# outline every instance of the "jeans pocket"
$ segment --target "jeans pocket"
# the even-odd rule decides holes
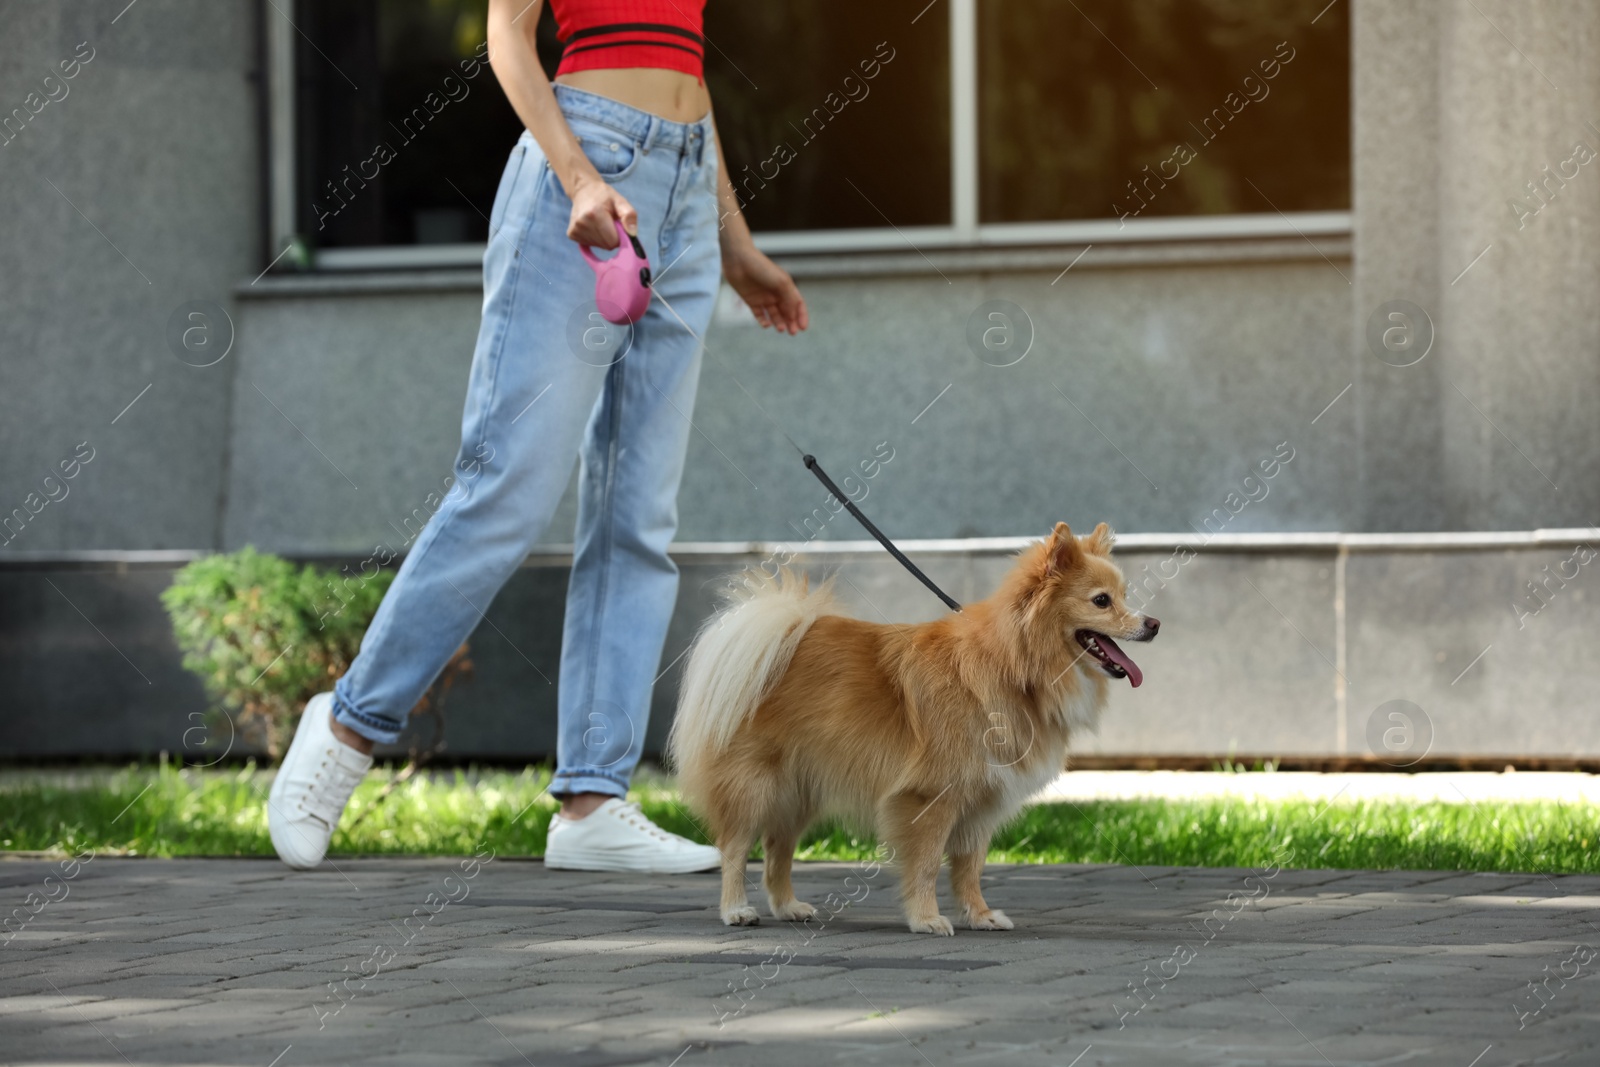
[[[585,155],[602,178],[609,182],[621,180],[633,171],[642,157],[640,146],[626,135],[599,124],[577,119],[569,119],[569,125]]]

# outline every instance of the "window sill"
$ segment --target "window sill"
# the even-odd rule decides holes
[[[1215,218],[1134,220],[1120,227],[1117,221],[981,227],[975,240],[960,240],[953,229],[758,235],[757,243],[797,278],[851,277],[1113,269],[1135,267],[1333,260],[1349,261],[1352,246],[1350,214],[1334,212],[1285,216],[1235,216]],[[337,250],[320,256],[318,269],[310,272],[269,274],[234,289],[238,298],[466,291],[480,289],[482,245]]]
[[[482,292],[481,266],[413,270],[393,269],[359,271],[349,270],[329,270],[268,274],[252,282],[235,285],[234,296],[239,299],[273,299],[307,297],[376,296],[406,293]]]
[[[1315,237],[1166,241],[1119,245],[1090,242],[1002,248],[973,247],[969,248],[774,256],[796,278],[1007,273],[1028,271],[1075,272],[1138,267],[1160,267],[1334,260],[1342,262],[1350,260],[1352,243],[1348,234]]]

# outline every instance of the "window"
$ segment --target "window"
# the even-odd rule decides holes
[[[487,219],[501,171],[522,126],[485,61],[486,0],[315,0],[297,5],[295,19],[303,35],[297,35],[297,228],[313,248],[482,243],[487,240]],[[542,34],[554,50],[553,28],[546,22]]]
[[[949,19],[936,7],[928,10],[928,0],[783,0],[709,0],[706,10],[707,79],[729,170],[748,222],[758,232],[949,225],[951,219],[951,156]]]
[[[1348,5],[1324,0],[1072,0],[978,0],[980,220],[984,223],[1344,210],[1350,205]]]
[[[1331,232],[1348,229],[1350,182],[1348,4],[1309,0],[787,0],[781,4],[710,0],[706,10],[707,72],[731,177],[759,241],[774,251],[1040,242],[1189,233]],[[280,249],[296,234],[324,267],[476,262],[501,169],[521,126],[484,59],[487,0],[299,0],[292,28],[277,7],[267,13],[273,76],[274,225]],[[540,56],[552,72],[561,47],[547,11],[539,23]]]

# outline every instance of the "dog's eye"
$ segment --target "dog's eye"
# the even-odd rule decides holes
[[[1096,607],[1104,609],[1109,607],[1111,603],[1111,599],[1109,595],[1104,592],[1095,596],[1092,602]]]

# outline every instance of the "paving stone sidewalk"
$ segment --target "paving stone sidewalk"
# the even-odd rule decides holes
[[[1096,771],[1076,770],[1063,773],[1034,799],[1045,802],[1153,798],[1191,800],[1227,797],[1254,800],[1278,800],[1297,798],[1346,803],[1391,800],[1469,804],[1486,802],[1558,801],[1570,804],[1600,805],[1600,775],[1575,772],[1523,772],[1329,773],[1309,772],[1231,773],[1160,770],[1152,771]]]
[[[892,872],[850,864],[802,864],[796,878],[802,897],[838,912],[824,922],[728,930],[715,917],[716,876],[601,876],[548,871],[535,860],[348,859],[299,875],[270,860],[143,860],[100,856],[75,866],[33,859],[0,861],[0,886],[14,937],[0,949],[0,1060],[6,1063],[299,1065],[484,1063],[556,1067],[862,1064],[1220,1065],[1439,1064],[1458,1067],[1600,1062],[1600,980],[1600,877],[1400,872],[1144,868],[1080,865],[990,867],[987,897],[1017,920],[1014,932],[912,936],[900,925]]]

